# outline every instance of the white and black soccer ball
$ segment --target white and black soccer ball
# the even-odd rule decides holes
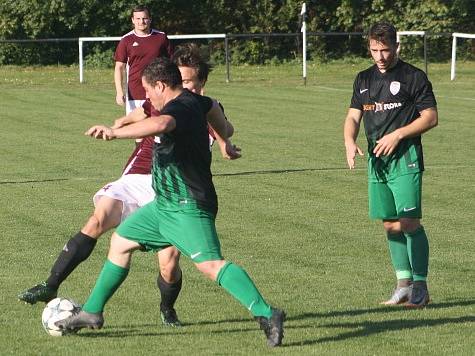
[[[65,298],[57,297],[49,302],[45,307],[42,314],[42,324],[47,333],[53,336],[62,336],[72,332],[67,330],[62,330],[55,325],[55,322],[65,319],[77,312],[81,309],[81,306],[75,302],[69,299]]]

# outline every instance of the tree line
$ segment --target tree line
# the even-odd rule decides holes
[[[475,33],[475,0],[306,0],[308,33],[334,32],[363,33],[374,22],[384,20],[394,23],[399,30],[423,30],[433,34],[446,34],[428,36],[431,60],[446,60],[450,55],[450,40],[448,35],[453,32]],[[303,0],[142,0],[151,10],[154,27],[170,34],[220,33],[237,34],[262,33],[300,33],[300,13]],[[131,30],[130,10],[133,5],[130,1],[120,0],[98,1],[92,0],[2,0],[0,4],[0,40],[17,39],[71,38],[95,36],[119,36]],[[297,58],[300,50],[300,38],[296,36],[233,41],[231,54],[233,62],[259,63],[287,61]],[[76,44],[60,44],[56,45],[0,43],[0,64],[49,64],[59,62],[66,64],[77,62]],[[361,56],[366,54],[365,39],[359,35],[333,36],[315,36],[309,35],[309,57],[320,60],[327,60],[344,56]],[[109,48],[95,44],[89,52],[89,60],[112,63],[111,57],[115,44],[110,44]],[[419,57],[423,48],[421,39],[410,38],[405,45],[405,55]],[[472,56],[475,46],[472,41],[465,41],[464,56]],[[224,46],[222,42],[211,44],[216,47]]]

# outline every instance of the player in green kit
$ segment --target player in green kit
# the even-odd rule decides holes
[[[422,308],[430,301],[426,281],[428,272],[429,254],[429,245],[425,231],[420,222],[422,216],[421,197],[423,172],[424,168],[421,139],[421,135],[438,124],[437,106],[431,84],[424,72],[398,58],[397,53],[398,46],[395,27],[388,23],[377,23],[370,28],[368,35],[368,47],[375,64],[357,75],[354,85],[351,103],[344,125],[344,134],[347,162],[350,169],[354,168],[356,155],[364,155],[361,149],[356,143],[361,121],[363,119],[368,145],[368,172],[369,216],[374,219],[381,219],[387,235],[391,260],[396,273],[397,285],[390,299],[384,302],[385,306],[405,303],[407,307]]]
[[[223,156],[229,159],[240,158],[239,149],[232,145],[228,138],[226,121],[222,110],[217,102],[208,97],[196,94],[182,88],[182,79],[178,66],[166,58],[160,58],[153,61],[143,72],[142,82],[148,97],[160,115],[117,129],[101,126],[93,126],[86,134],[96,138],[107,140],[118,138],[137,138],[157,135],[160,142],[154,145],[153,176],[153,186],[156,193],[155,200],[139,209],[120,224],[116,232],[112,235],[108,258],[82,311],[55,324],[64,329],[77,330],[84,327],[101,328],[104,322],[102,313],[106,303],[125,279],[128,274],[132,253],[137,250],[155,251],[174,245],[184,255],[191,258],[197,268],[206,276],[215,281],[250,311],[265,332],[269,346],[281,345],[283,334],[284,311],[271,307],[263,298],[246,272],[239,266],[223,259],[215,227],[215,219],[217,212],[217,198],[210,169],[211,155],[209,147],[208,121],[216,132],[216,140]]]

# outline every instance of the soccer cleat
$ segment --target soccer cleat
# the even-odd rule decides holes
[[[275,347],[281,345],[284,334],[283,325],[285,318],[285,311],[273,308],[272,309],[272,317],[268,318],[260,316],[255,318],[259,323],[260,327],[264,332],[267,338],[267,344],[271,347]]]
[[[89,313],[82,310],[76,313],[65,319],[55,322],[55,326],[63,330],[77,331],[83,328],[97,329],[101,329],[104,323],[104,319],[102,313]]]
[[[181,327],[182,325],[177,316],[175,309],[170,309],[160,310],[160,315],[162,322],[165,326],[174,327]]]
[[[413,288],[411,296],[408,301],[405,305],[408,308],[424,308],[430,301],[429,293],[428,291],[426,282],[421,281],[423,282],[416,282],[413,284]]]
[[[396,305],[404,303],[410,300],[412,293],[412,289],[413,289],[412,285],[410,285],[406,287],[396,287],[393,292],[392,296],[386,301],[380,303],[380,304],[387,305]]]
[[[46,303],[57,297],[57,290],[52,288],[48,287],[46,282],[42,282],[27,290],[19,294],[18,297],[19,300],[29,304],[35,304],[38,302],[44,302]]]

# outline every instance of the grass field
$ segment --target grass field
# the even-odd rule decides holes
[[[110,123],[123,112],[114,103],[112,71],[85,71],[86,84],[79,85],[77,67],[25,68],[1,67],[0,193],[1,269],[1,311],[0,355],[119,355],[176,354],[209,355],[311,354],[348,355],[444,355],[473,355],[475,348],[474,202],[475,63],[458,63],[456,81],[450,82],[450,64],[430,64],[429,72],[439,104],[439,126],[424,136],[426,170],[424,184],[424,223],[431,242],[431,254],[429,286],[433,302],[426,310],[410,311],[377,305],[390,294],[394,281],[381,224],[367,217],[365,160],[358,160],[356,171],[347,171],[342,140],[342,123],[351,96],[353,77],[370,62],[338,63],[309,66],[307,87],[303,87],[298,66],[253,67],[232,67],[232,83],[224,83],[224,69],[218,66],[208,82],[208,95],[219,97],[236,128],[234,142],[243,148],[243,159],[225,163],[216,153],[213,165],[220,206],[217,224],[225,257],[244,266],[269,302],[288,311],[283,348],[268,350],[262,333],[246,311],[212,282],[204,279],[187,259],[183,259],[184,285],[176,308],[186,327],[168,330],[159,323],[155,260],[151,254],[136,253],[129,277],[105,308],[106,326],[98,332],[84,330],[74,337],[50,338],[41,327],[42,305],[29,306],[17,302],[16,294],[47,277],[52,263],[67,239],[81,227],[92,208],[91,197],[102,185],[118,177],[134,143],[125,141],[100,142],[81,135],[93,123]],[[84,302],[104,261],[110,234],[103,236],[91,258],[80,266],[61,287],[60,295]]]

